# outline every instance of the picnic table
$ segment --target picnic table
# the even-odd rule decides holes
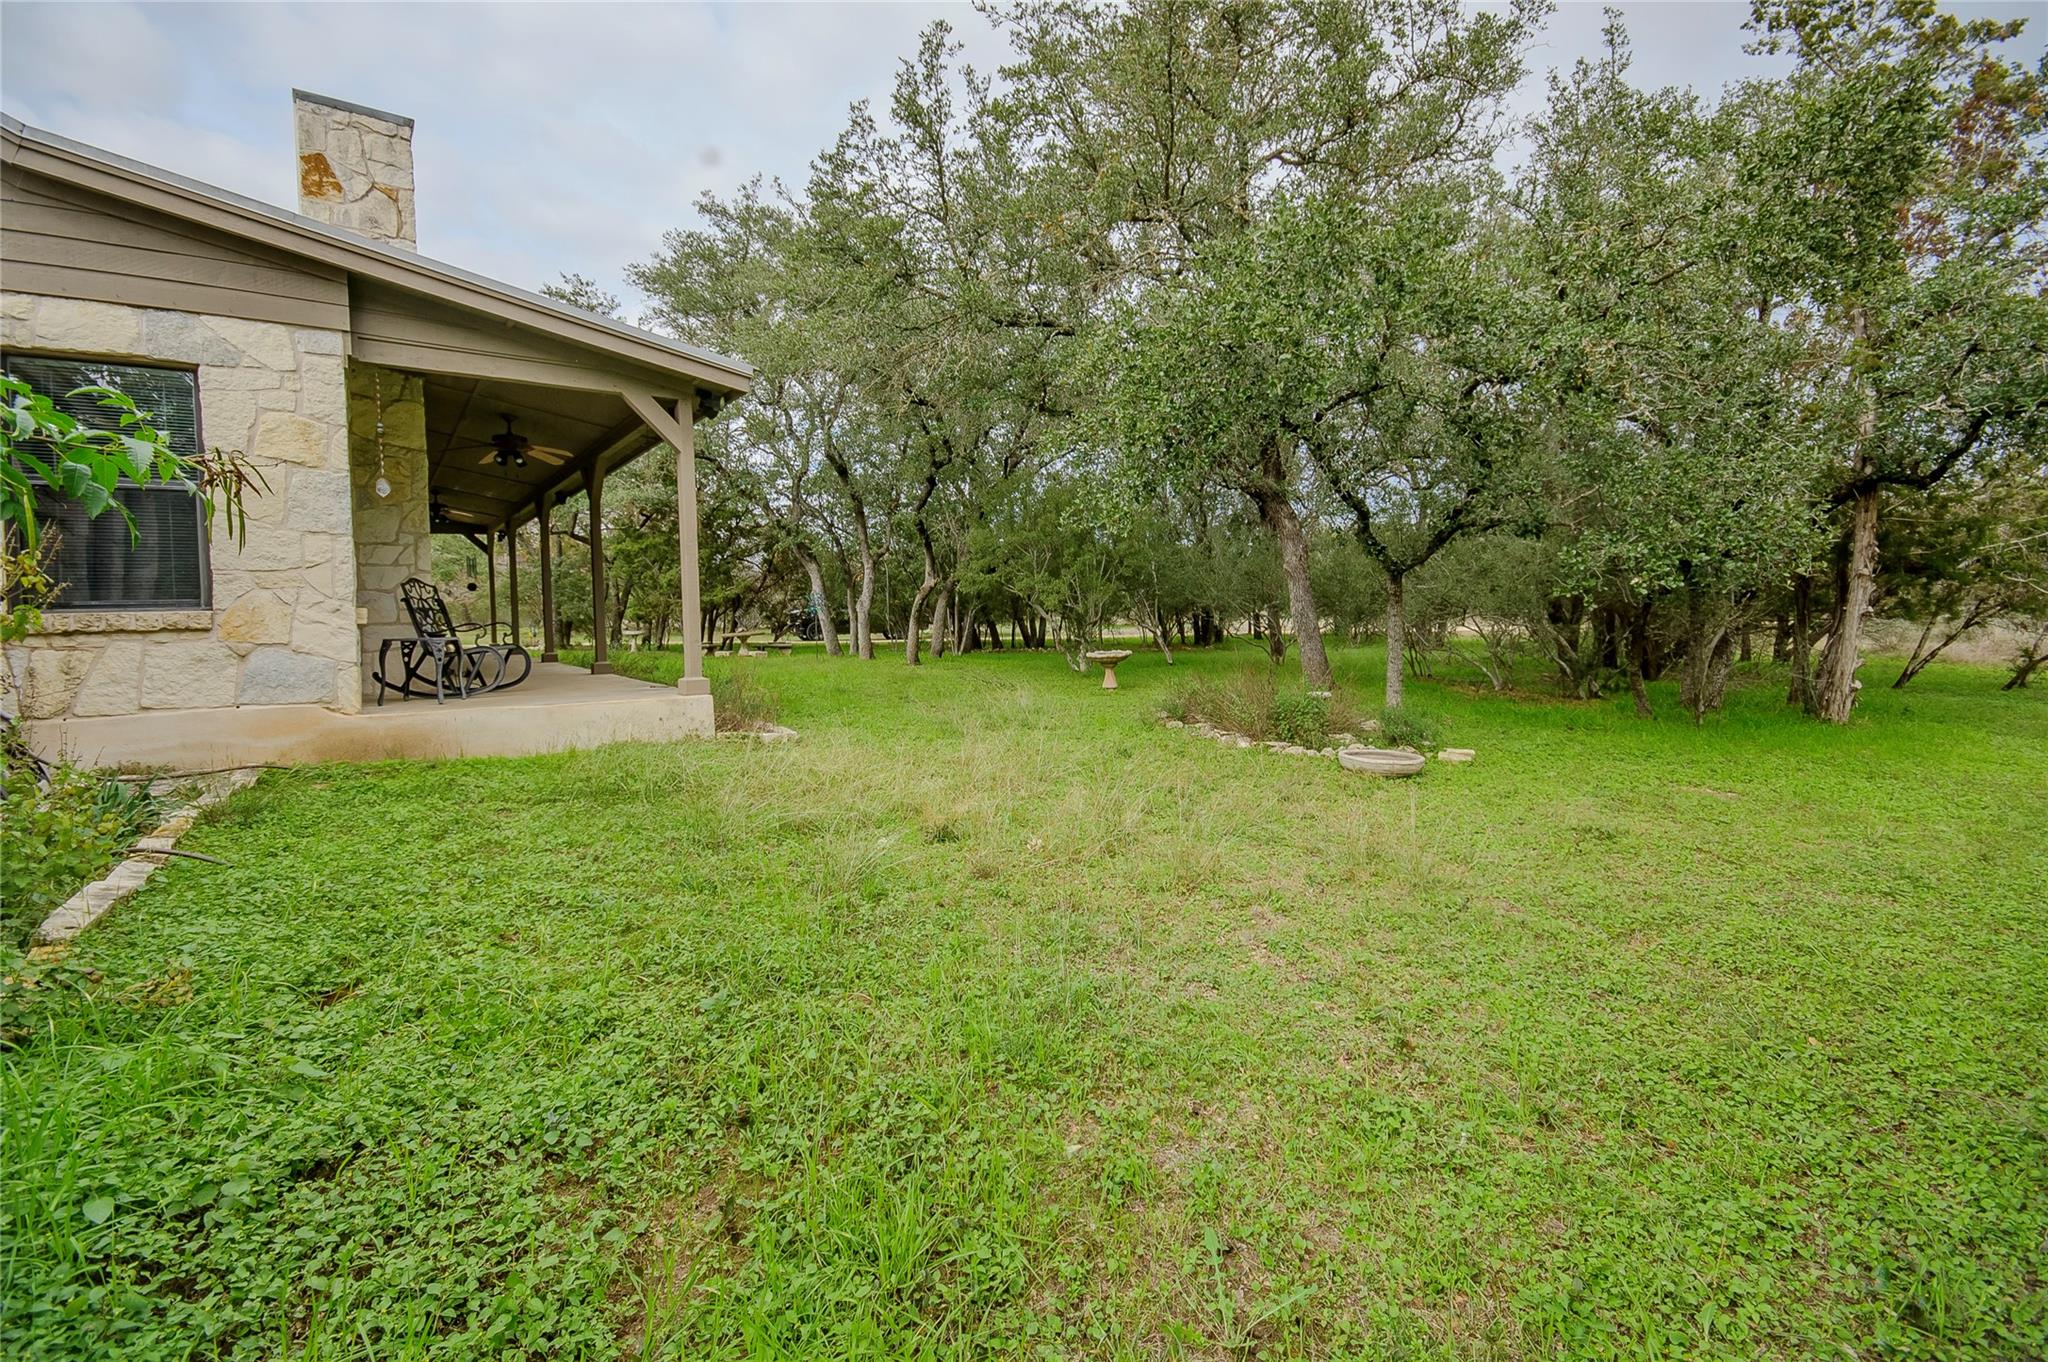
[[[763,650],[772,650],[786,654],[793,650],[793,640],[771,638],[772,631],[764,629],[729,632],[717,639],[713,646],[713,652],[724,651],[733,656],[757,655]]]

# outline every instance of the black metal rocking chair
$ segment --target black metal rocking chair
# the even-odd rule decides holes
[[[427,667],[432,666],[433,695],[439,704],[452,691],[460,699],[518,685],[531,674],[532,656],[520,644],[485,641],[483,634],[496,626],[454,623],[438,590],[429,582],[410,577],[400,584],[400,597],[414,630],[415,638],[387,638],[380,647],[378,670],[372,676],[379,686],[377,703],[381,706],[387,689],[407,698],[426,698]],[[396,646],[403,673],[392,681],[389,653]],[[478,636],[464,643],[461,632],[472,631]]]

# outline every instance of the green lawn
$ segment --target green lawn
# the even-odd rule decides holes
[[[1836,731],[1786,716],[1763,678],[1701,731],[1670,715],[1417,686],[1478,763],[1395,784],[1341,773],[1335,763],[1219,748],[1152,719],[1176,675],[1264,663],[1245,649],[1129,662],[1113,695],[1047,656],[973,655],[917,670],[800,655],[739,662],[776,693],[799,744],[699,743],[535,758],[277,772],[215,813],[184,845],[232,864],[175,863],[84,941],[38,993],[30,1039],[6,1053],[0,1353],[10,1357],[671,1357],[2040,1358],[2048,1332],[2048,694],[1998,692],[1996,672],[1934,667],[1901,696],[1873,665],[1859,723]],[[1378,654],[1343,652],[1339,679],[1369,701]]]

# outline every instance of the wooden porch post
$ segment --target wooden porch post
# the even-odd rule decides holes
[[[586,474],[586,482],[590,521],[589,540],[592,601],[593,659],[590,669],[592,674],[609,674],[613,670],[608,658],[608,650],[601,499],[603,474],[594,464]]]
[[[537,505],[540,540],[541,599],[543,652],[540,660],[547,662],[557,662],[556,615],[552,583],[552,555],[551,532],[554,503],[553,492],[542,493]]]
[[[686,397],[675,404],[676,475],[678,498],[680,604],[684,667],[677,686],[683,694],[710,694],[703,670],[702,614],[699,574],[698,519],[698,499],[694,465],[694,400]]]
[[[656,436],[669,443],[675,451],[678,501],[680,607],[685,666],[677,688],[688,695],[707,695],[711,692],[703,672],[702,615],[698,555],[698,501],[694,462],[694,394],[677,401],[673,412],[644,390],[621,389],[625,401]]]
[[[512,643],[516,645],[522,644],[520,633],[518,570],[516,546],[516,527],[508,520],[505,532],[508,566],[508,609]]]

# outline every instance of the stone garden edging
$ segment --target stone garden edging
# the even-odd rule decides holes
[[[1278,741],[1258,742],[1244,735],[1201,721],[1184,721],[1160,714],[1163,727],[1186,732],[1240,749],[1260,747],[1275,754],[1318,757],[1337,760],[1349,769],[1372,769],[1345,763],[1341,755],[1348,749],[1354,752],[1361,750],[1359,736],[1349,732],[1333,734],[1335,745],[1314,748]],[[1456,764],[1472,762],[1476,754],[1472,749],[1444,748],[1434,753],[1437,761]],[[1379,732],[1380,724],[1375,720],[1366,720],[1360,726],[1367,735]],[[1409,753],[1420,759],[1425,755],[1412,748],[1387,749],[1387,751]]]
[[[101,919],[110,909],[139,891],[168,858],[177,841],[193,825],[200,811],[253,784],[260,774],[259,768],[243,768],[223,773],[192,800],[180,805],[148,834],[136,840],[129,855],[98,880],[81,888],[43,920],[31,936],[32,945],[49,946],[67,943]]]
[[[720,731],[715,736],[721,739],[750,739],[765,743],[792,742],[801,736],[796,730],[781,725],[770,723],[749,729]]]

